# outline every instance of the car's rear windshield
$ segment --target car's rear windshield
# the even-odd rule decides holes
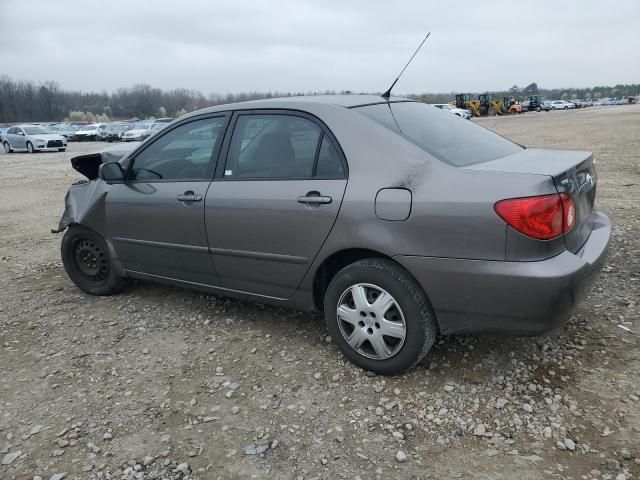
[[[451,165],[460,167],[497,159],[519,152],[522,147],[470,121],[429,105],[418,102],[392,102],[356,107],[352,109],[362,114],[405,138],[433,156]]]

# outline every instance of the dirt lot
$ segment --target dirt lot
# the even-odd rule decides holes
[[[97,144],[72,144],[66,154],[0,154],[0,464],[0,478],[94,478],[322,478],[627,479],[640,477],[640,241],[640,105],[484,119],[479,123],[528,146],[590,149],[596,153],[600,173],[598,207],[610,216],[615,226],[608,262],[593,291],[563,331],[542,338],[444,337],[418,367],[402,377],[377,377],[346,363],[330,341],[319,317],[149,284],[139,284],[117,296],[102,299],[84,295],[68,280],[59,258],[60,235],[49,234],[61,215],[67,185],[79,175],[70,168],[69,157],[96,148]]]

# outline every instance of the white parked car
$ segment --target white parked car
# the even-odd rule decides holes
[[[101,134],[106,128],[107,124],[103,123],[93,124],[87,125],[83,127],[76,131],[74,137],[76,141],[97,140],[101,138]]]
[[[2,140],[4,151],[7,153],[22,151],[31,153],[41,151],[58,152],[56,151],[65,152],[67,145],[67,139],[63,136],[56,134],[48,133],[44,127],[37,125],[17,125],[9,128],[4,135]]]
[[[576,108],[574,103],[562,100],[551,101],[551,108],[554,110],[565,110],[572,109]]]
[[[442,110],[445,110],[451,113],[459,116],[466,119],[470,119],[471,115],[469,111],[465,109],[463,109],[452,107],[448,104],[433,104],[433,106]]]
[[[138,123],[133,126],[133,128],[125,132],[122,136],[122,140],[126,142],[131,141],[141,141],[150,136],[151,130],[154,124],[150,123]]]

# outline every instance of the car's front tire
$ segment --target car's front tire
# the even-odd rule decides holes
[[[433,310],[423,290],[408,272],[391,260],[382,258],[367,258],[350,264],[337,273],[328,286],[324,300],[325,323],[334,341],[345,356],[351,361],[368,370],[388,375],[401,373],[416,365],[426,354],[434,343],[438,329]]]
[[[28,153],[35,153],[36,151],[33,146],[33,145],[29,140],[26,144],[27,149]]]
[[[127,280],[116,275],[112,267],[109,253],[106,243],[101,236],[89,229],[79,225],[71,225],[64,234],[61,246],[61,252],[63,264],[69,277],[81,290],[93,295],[110,295],[118,292],[126,286]]]

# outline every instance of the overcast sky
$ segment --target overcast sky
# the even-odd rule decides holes
[[[145,82],[157,87],[198,89],[206,94],[246,91],[299,91],[326,90],[383,91],[388,87],[428,30],[433,33],[393,92],[406,93],[495,90],[537,82],[542,88],[640,83],[640,0],[469,1],[411,0],[273,0],[269,1],[213,0],[0,0],[0,72],[15,79],[56,80],[66,89],[109,90]]]

